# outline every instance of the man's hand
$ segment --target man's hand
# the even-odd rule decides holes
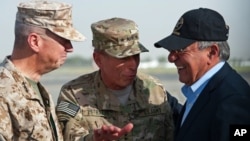
[[[104,125],[99,129],[95,129],[94,132],[94,141],[107,141],[116,140],[123,136],[124,135],[128,133],[132,130],[133,126],[133,124],[131,123],[129,123],[126,125],[122,128],[121,128],[114,126],[110,126]]]

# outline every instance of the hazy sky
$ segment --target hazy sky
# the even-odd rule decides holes
[[[141,54],[142,58],[148,57],[155,58],[164,55],[168,56],[168,52],[162,48],[158,49],[153,46],[155,42],[169,35],[172,31],[177,21],[182,14],[188,10],[201,7],[211,8],[217,11],[223,15],[226,22],[230,27],[229,36],[229,42],[231,49],[231,58],[242,58],[246,59],[250,58],[250,20],[249,16],[250,12],[250,0],[62,0],[73,5],[73,23],[76,28],[88,38],[83,42],[72,42],[74,46],[74,52],[68,56],[79,55],[87,58],[92,57],[92,44],[91,46],[92,35],[90,27],[91,23],[108,18],[117,17],[127,18],[133,20],[138,24],[140,33],[140,42],[146,46],[151,52]],[[14,37],[14,26],[15,16],[17,9],[16,7],[18,3],[26,0],[6,0],[1,3],[0,10],[0,14],[1,24],[0,29],[1,33],[0,44],[1,49],[0,54],[0,60],[1,60],[12,52]]]

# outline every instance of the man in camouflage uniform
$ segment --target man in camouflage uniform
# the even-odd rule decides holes
[[[70,41],[70,40],[81,41],[85,37],[72,27],[71,5],[65,3],[39,0],[21,3],[18,6],[18,10],[16,15],[15,30],[15,39],[13,51],[11,55],[6,57],[4,61],[0,65],[0,141],[29,141],[33,140],[40,141],[62,141],[63,138],[57,117],[56,116],[54,104],[50,95],[39,82],[42,75],[60,67],[65,61],[67,53],[74,51]]]
[[[138,30],[135,22],[127,19],[119,18],[112,18],[93,23],[91,27],[94,36],[92,41],[94,49],[93,58],[99,69],[93,73],[83,75],[67,83],[62,88],[58,100],[58,104],[56,108],[59,121],[63,126],[64,139],[68,141],[84,140],[87,141],[97,141],[116,140],[123,141],[127,140],[132,141],[168,141],[172,140],[173,128],[173,122],[171,110],[162,84],[154,78],[145,74],[137,73],[137,69],[140,61],[140,53],[149,51],[139,42]]]

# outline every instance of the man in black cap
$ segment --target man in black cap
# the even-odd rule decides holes
[[[222,16],[217,12],[213,10],[204,8],[200,8],[191,10],[183,14],[177,23],[172,34],[154,44],[157,47],[162,47],[168,50],[170,53],[168,57],[169,62],[174,63],[177,68],[179,76],[179,81],[185,84],[182,88],[182,92],[187,98],[186,102],[176,126],[176,130],[175,141],[229,141],[230,135],[230,127],[237,125],[250,125],[250,114],[249,110],[250,104],[250,88],[248,83],[234,70],[230,66],[226,61],[229,59],[230,53],[229,45],[227,41],[229,28],[226,24]]]

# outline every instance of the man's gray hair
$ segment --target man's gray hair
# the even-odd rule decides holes
[[[214,44],[217,44],[219,48],[219,54],[220,60],[221,60],[225,61],[229,59],[230,55],[230,49],[229,45],[227,41],[198,41],[199,50],[200,48],[201,50],[211,46]]]

